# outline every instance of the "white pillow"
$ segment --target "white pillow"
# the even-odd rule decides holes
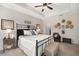
[[[24,30],[24,35],[32,35],[32,33],[28,30]]]

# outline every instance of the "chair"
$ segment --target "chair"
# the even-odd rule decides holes
[[[55,42],[61,42],[61,35],[60,37],[59,33],[53,33],[53,37]]]

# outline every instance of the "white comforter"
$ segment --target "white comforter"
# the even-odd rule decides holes
[[[19,48],[23,50],[26,54],[26,55],[31,56],[35,56],[36,54],[36,40],[40,41],[49,37],[50,37],[50,35],[46,35],[40,34],[41,35],[37,35],[27,36],[19,36],[19,39],[18,44]],[[39,51],[38,55],[41,55],[42,51],[42,49],[40,47],[39,49],[38,53]]]

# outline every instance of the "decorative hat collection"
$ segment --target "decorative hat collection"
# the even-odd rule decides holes
[[[60,24],[60,22],[56,23],[55,28],[59,28],[59,29],[64,26],[65,27],[68,29],[68,28],[72,29],[74,27],[71,20],[67,20],[67,22],[64,18],[61,22]],[[62,23],[65,23],[63,26]]]
[[[66,33],[65,32],[65,29],[71,29],[75,26],[71,23],[73,22],[69,19],[68,20],[62,19],[61,22],[57,22],[55,25],[55,28],[62,29],[62,34]]]

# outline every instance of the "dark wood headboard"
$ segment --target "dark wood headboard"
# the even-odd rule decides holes
[[[18,37],[21,35],[25,35],[24,34],[23,30],[30,30],[28,29],[17,29],[17,39],[18,41]]]
[[[17,40],[18,40],[18,38],[20,35],[24,35],[23,30],[33,30],[34,28],[31,28],[31,27],[35,27],[33,25],[26,25],[26,24],[16,24],[16,29],[17,29]],[[30,27],[30,28],[29,28]]]

